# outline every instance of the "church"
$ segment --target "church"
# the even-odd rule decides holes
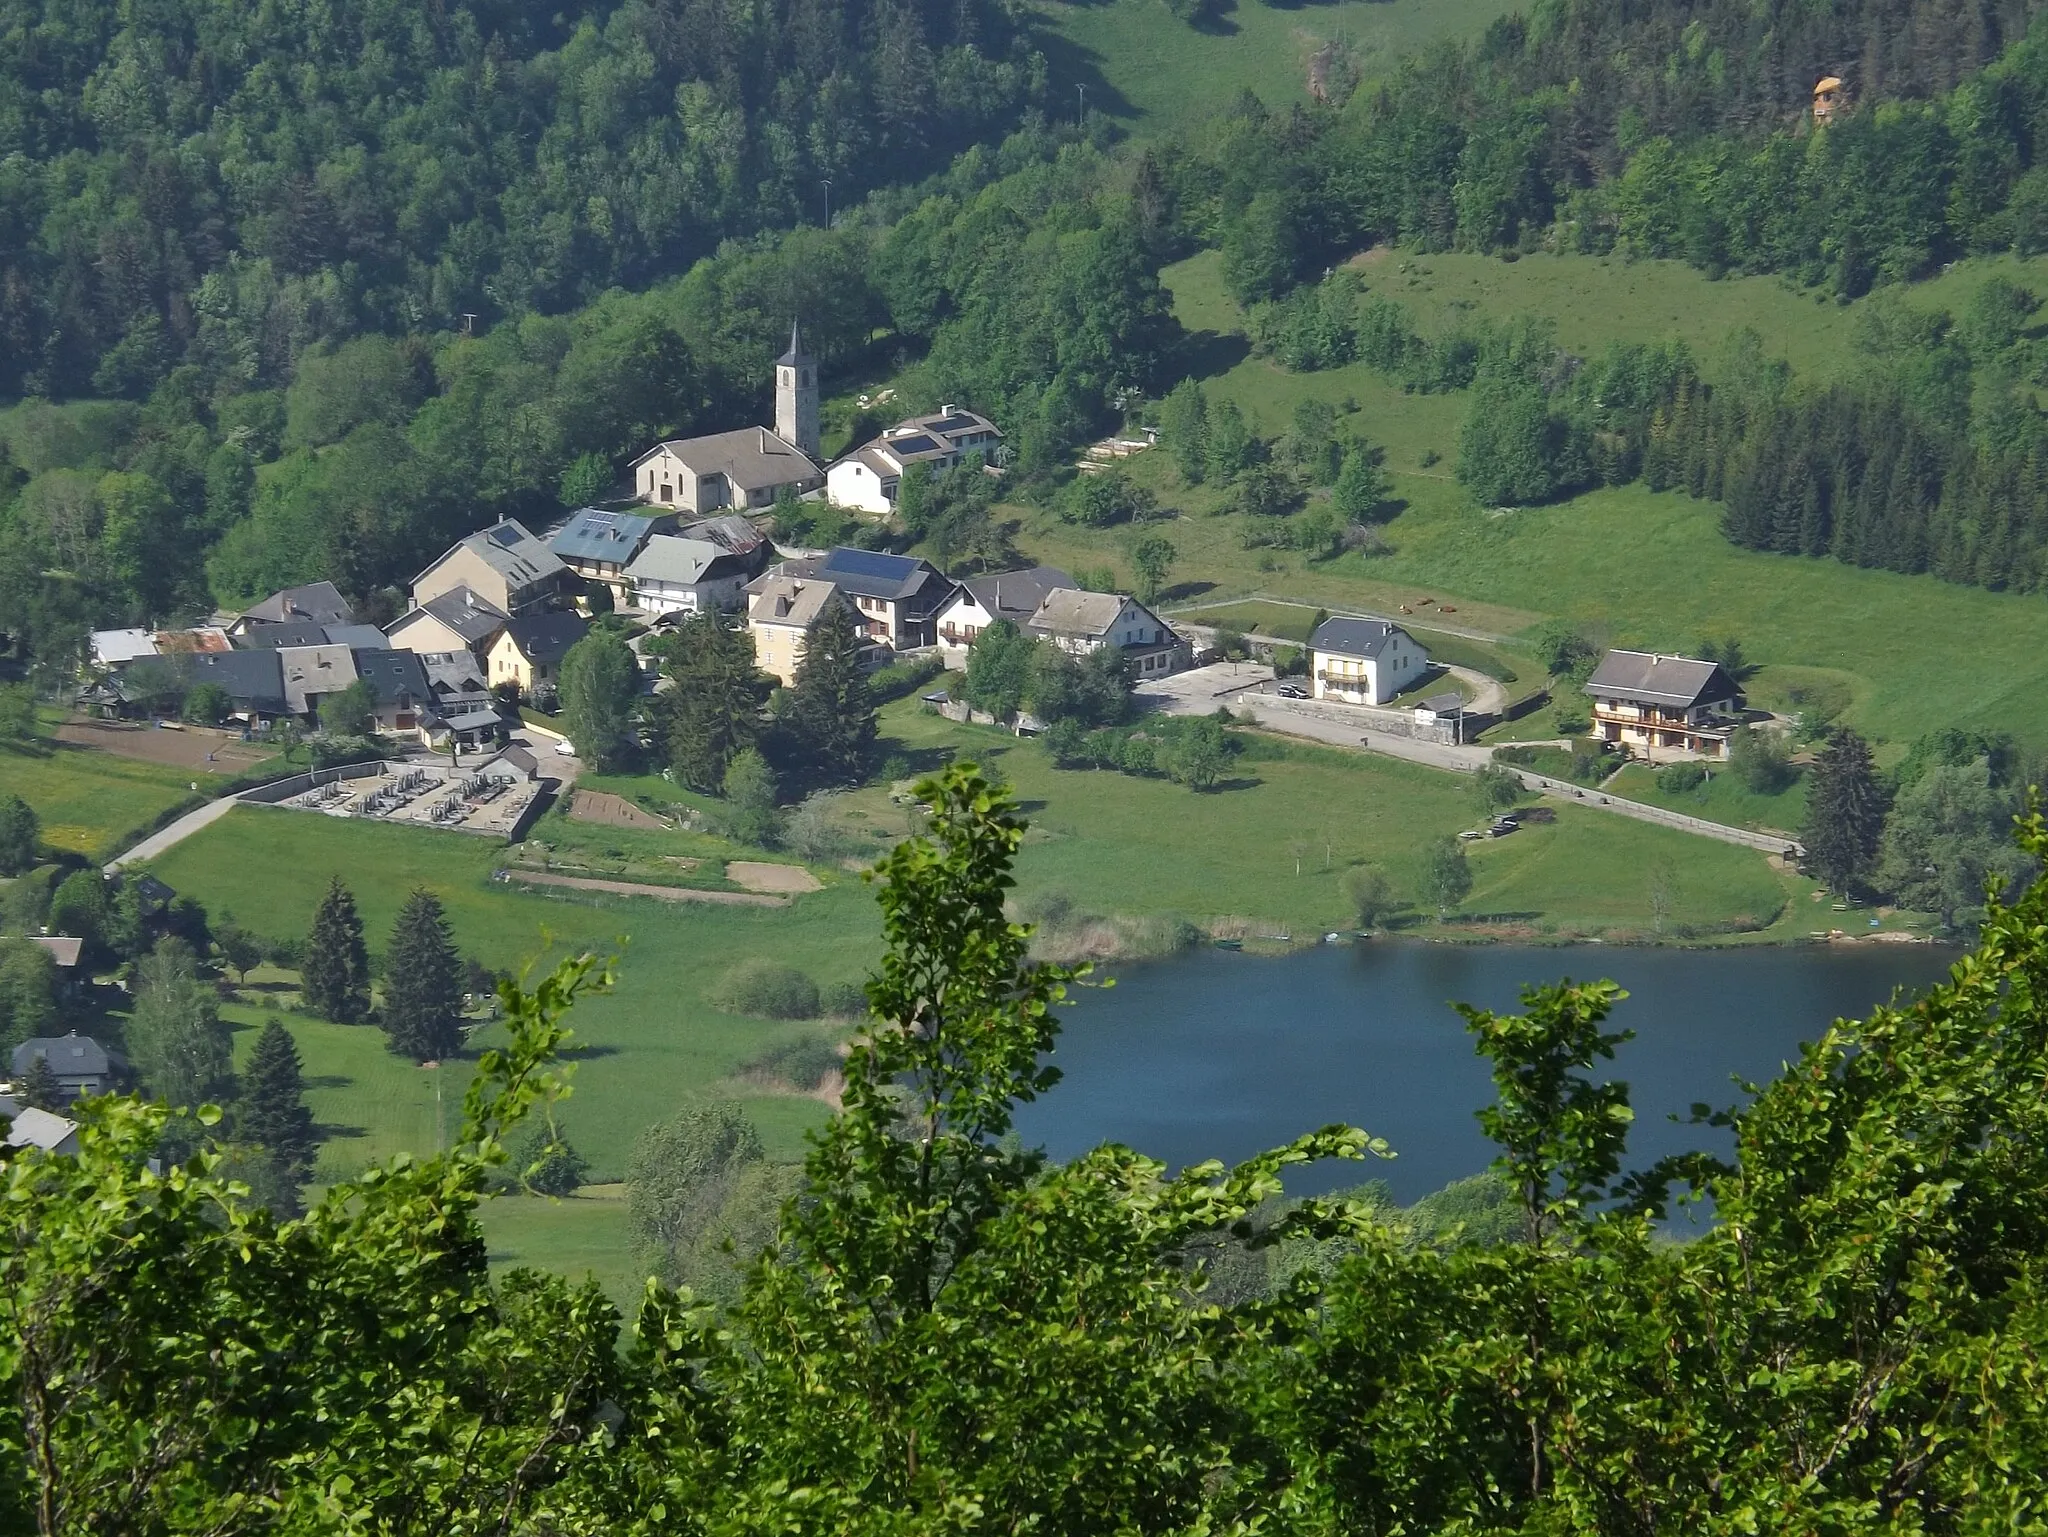
[[[636,459],[632,467],[636,494],[649,506],[705,516],[723,509],[754,510],[770,507],[785,487],[800,496],[824,486],[825,478],[819,462],[819,386],[816,360],[804,351],[794,322],[789,347],[775,362],[775,426],[749,428],[660,443]]]

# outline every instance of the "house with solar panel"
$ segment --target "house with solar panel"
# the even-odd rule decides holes
[[[838,546],[820,556],[782,562],[777,575],[832,584],[855,613],[870,642],[900,651],[934,645],[937,615],[957,586],[926,559]]]
[[[776,424],[661,442],[635,460],[631,468],[635,490],[643,504],[704,515],[726,508],[748,510],[769,508],[785,489],[799,496],[817,490],[825,483],[819,464],[819,378],[816,360],[804,350],[794,323],[788,350],[775,361]]]
[[[461,540],[414,578],[411,591],[412,605],[420,608],[439,596],[463,586],[507,617],[517,617],[559,606],[568,599],[569,571],[565,564],[519,522],[507,519]]]
[[[885,516],[894,511],[904,471],[913,464],[925,464],[933,474],[956,467],[974,453],[990,460],[1003,435],[988,418],[948,403],[937,413],[908,419],[831,463],[825,472],[826,498],[836,506]]]
[[[1313,698],[1321,700],[1378,706],[1386,704],[1425,675],[1430,665],[1426,652],[1403,627],[1386,620],[1367,617],[1339,617],[1326,619],[1311,635]]]
[[[578,578],[610,588],[615,607],[629,606],[632,585],[626,571],[654,536],[673,533],[677,519],[674,514],[645,515],[588,507],[576,510],[549,542],[548,549]]]

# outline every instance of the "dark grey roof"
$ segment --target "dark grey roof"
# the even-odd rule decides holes
[[[1046,565],[967,579],[959,585],[993,618],[1007,618],[1021,625],[1034,615],[1047,594],[1056,590],[1074,588],[1076,584],[1067,571]]]
[[[1421,708],[1437,714],[1449,714],[1463,711],[1466,702],[1463,695],[1455,690],[1426,697],[1421,703]]]
[[[778,366],[797,366],[810,363],[814,360],[804,350],[800,341],[798,323],[793,319],[790,341],[788,350],[775,360]]]
[[[226,691],[238,709],[257,713],[282,714],[288,710],[281,663],[277,650],[261,649],[254,650],[188,654],[177,659],[180,675],[193,687],[206,683],[218,684]]]
[[[327,630],[325,625],[308,621],[296,621],[287,623],[253,623],[243,635],[237,638],[239,648],[252,650],[321,645],[327,642]]]
[[[353,649],[381,649],[387,645],[387,638],[382,630],[371,624],[355,623],[356,624],[329,625],[326,629],[326,643],[345,646]]]
[[[1741,689],[1718,663],[1669,655],[1625,650],[1610,650],[1585,685],[1585,691],[1596,696],[1636,700],[1688,708],[1698,705],[1741,698]]]
[[[1407,634],[1397,625],[1381,619],[1338,617],[1327,619],[1317,627],[1310,639],[1311,649],[1371,659],[1377,657],[1395,636]]]
[[[48,1060],[52,1072],[59,1077],[107,1076],[111,1066],[109,1053],[92,1037],[78,1035],[74,1032],[62,1037],[39,1037],[28,1040],[15,1048],[12,1057],[13,1071],[17,1077],[27,1073],[38,1056]]]
[[[575,613],[558,612],[512,620],[506,627],[507,634],[531,664],[554,664],[589,631],[589,622]]]
[[[811,564],[813,569],[799,574],[830,582],[850,593],[899,602],[919,592],[929,582],[946,580],[929,562],[916,558],[838,546]]]
[[[321,581],[278,591],[243,613],[242,619],[265,623],[285,623],[308,622],[321,625],[354,623],[355,616],[350,606],[331,582]]]
[[[426,672],[418,654],[410,651],[387,649],[364,649],[352,652],[359,679],[371,685],[378,707],[388,706],[426,705],[433,702]]]
[[[419,608],[445,625],[470,645],[475,645],[504,626],[508,617],[495,606],[465,586],[458,586],[429,600]]]
[[[582,561],[623,566],[631,561],[657,526],[657,518],[585,507],[576,512],[550,542],[549,549],[564,562]]]

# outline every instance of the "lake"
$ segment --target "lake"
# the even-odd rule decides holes
[[[1635,1115],[1625,1170],[1689,1148],[1729,1149],[1729,1134],[1671,1122],[1698,1100],[1724,1107],[1741,1097],[1731,1078],[1765,1081],[1838,1017],[1860,1017],[1898,988],[1917,989],[1943,977],[1956,952],[1921,945],[1685,950],[1648,947],[1452,946],[1376,941],[1271,958],[1206,949],[1166,962],[1113,968],[1114,988],[1080,990],[1060,1012],[1065,1028],[1052,1060],[1066,1075],[1050,1094],[1018,1115],[1019,1134],[1063,1159],[1106,1141],[1120,1141],[1176,1167],[1213,1157],[1235,1161],[1329,1122],[1348,1122],[1390,1142],[1396,1159],[1323,1164],[1290,1177],[1290,1191],[1310,1193],[1377,1177],[1404,1203],[1487,1167],[1493,1154],[1473,1115],[1491,1100],[1491,1075],[1450,1002],[1509,1012],[1524,982],[1611,977],[1630,991],[1606,1027],[1634,1029],[1637,1038],[1619,1048],[1611,1073],[1629,1083]]]

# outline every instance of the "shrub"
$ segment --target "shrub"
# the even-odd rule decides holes
[[[830,985],[822,990],[820,1006],[823,1016],[833,1018],[865,1019],[870,1011],[864,984],[843,982]]]
[[[566,1139],[556,1135],[544,1123],[534,1127],[513,1152],[505,1170],[510,1182],[540,1195],[563,1197],[573,1194],[583,1183],[588,1172],[588,1163]]]
[[[801,1091],[816,1090],[828,1072],[838,1069],[841,1059],[836,1043],[830,1038],[815,1035],[799,1037],[771,1048],[744,1064],[742,1073],[783,1082]]]
[[[786,1020],[818,1018],[821,1000],[818,986],[800,970],[763,959],[753,959],[741,963],[724,974],[709,996],[715,1006],[727,1012],[763,1018]]]
[[[1704,765],[1698,762],[1681,762],[1667,765],[1656,773],[1656,784],[1663,793],[1674,795],[1688,793],[1701,787],[1707,781],[1707,771]]]

